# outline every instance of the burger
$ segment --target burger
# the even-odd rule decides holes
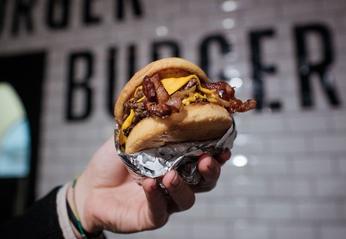
[[[232,125],[232,114],[236,112],[244,112],[255,108],[256,104],[255,100],[242,101],[236,98],[234,88],[224,81],[210,82],[206,74],[196,65],[184,59],[178,58],[166,58],[152,62],[134,74],[121,91],[114,108],[115,119],[118,125],[117,140],[122,150],[129,155],[147,149],[159,147],[172,143],[201,141],[221,138]]]

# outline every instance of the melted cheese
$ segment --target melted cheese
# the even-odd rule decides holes
[[[194,102],[198,99],[207,99],[207,96],[201,94],[196,92],[196,93],[191,94],[190,96],[182,100],[183,105],[185,105],[185,106],[190,104]]]
[[[145,98],[145,96],[142,97],[135,102],[142,102]]]
[[[215,93],[216,90],[215,89],[211,90],[203,87],[202,86],[199,81],[199,84],[198,89],[202,92],[206,94],[211,94]]]
[[[216,97],[215,99],[215,95],[210,95],[212,96],[207,97],[208,102],[213,103],[218,103],[218,101]]]
[[[206,94],[212,94],[216,91],[215,90],[211,90],[203,87],[202,86],[199,79],[196,75],[188,75],[190,76],[175,78],[166,78],[161,81],[168,94],[171,95],[177,91],[190,81],[190,80],[195,79],[197,80],[198,85],[198,89],[202,92]]]
[[[124,130],[125,130],[130,127],[131,124],[135,116],[135,113],[133,109],[132,108],[128,117],[127,117],[122,125],[121,129]]]
[[[191,94],[186,98],[182,100],[182,104],[185,106],[190,105],[192,103],[193,103],[199,99],[206,100],[211,103],[218,103],[218,101],[215,95],[216,94],[204,95],[206,94],[201,94],[197,92]]]
[[[177,91],[182,87],[189,81],[192,79],[196,79],[199,81],[197,76],[195,75],[190,75],[185,77],[171,78],[166,78],[161,81],[168,94],[171,95]]]
[[[133,120],[135,116],[135,113],[133,109],[132,108],[128,117],[127,117],[121,127],[120,133],[119,134],[119,138],[120,144],[124,144],[126,142],[127,138],[124,134],[124,130],[125,130],[130,127]]]

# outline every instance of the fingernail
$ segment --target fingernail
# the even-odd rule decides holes
[[[172,171],[173,176],[172,177],[171,184],[173,187],[177,187],[179,184],[179,179],[178,175],[176,171]]]

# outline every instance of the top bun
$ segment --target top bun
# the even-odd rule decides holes
[[[137,72],[133,76],[127,83],[121,91],[117,100],[114,111],[115,118],[118,124],[123,124],[124,103],[130,99],[134,92],[137,87],[141,85],[145,76],[149,76],[150,77],[158,73],[161,79],[171,77],[180,77],[187,76],[193,74],[197,75],[201,81],[207,81],[208,77],[206,75],[203,70],[196,65],[184,59],[175,57],[166,58],[155,61],[149,64]]]

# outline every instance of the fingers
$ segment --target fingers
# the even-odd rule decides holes
[[[226,148],[215,158],[220,164],[221,165],[222,165],[228,161],[230,159],[231,155],[231,151],[227,148]]]
[[[196,186],[194,187],[194,191],[197,192],[202,192],[209,191],[213,188],[214,188],[220,175],[221,169],[221,165],[213,158],[209,155],[205,154],[201,156],[197,166],[199,172],[202,177],[202,181]]]
[[[221,166],[230,159],[231,154],[230,150],[227,148],[214,158],[207,154],[205,154],[201,155],[197,166],[199,172],[202,177],[202,180],[198,185],[193,187],[193,191],[196,192],[204,192],[209,191],[214,188],[220,175],[221,171]]]
[[[165,197],[158,187],[158,186],[155,180],[150,178],[148,178],[143,181],[142,185],[146,195],[148,203],[148,211],[145,215],[149,216],[148,217],[147,219],[152,226],[152,228],[156,228],[160,227],[164,225],[168,219],[167,208],[167,203]]]
[[[166,189],[168,190],[170,198],[173,200],[175,205],[169,205],[172,207],[168,209],[170,212],[187,210],[188,209],[192,207],[195,201],[195,197],[194,193],[191,189],[183,180],[174,169],[173,171],[170,171],[163,177],[162,182]]]
[[[165,213],[169,213],[173,212],[186,210],[192,207],[195,201],[195,197],[194,192],[200,192],[209,191],[214,188],[220,175],[222,165],[230,158],[231,154],[230,149],[224,149],[217,157],[213,158],[207,154],[202,155],[199,160],[197,167],[203,181],[197,186],[190,186],[185,183],[175,170],[170,171],[163,177],[162,182],[163,186],[165,187],[169,194],[171,201],[167,200],[167,198],[158,187],[155,180],[149,179],[144,180],[143,185],[149,204],[149,208],[152,212],[150,216],[155,223],[165,223],[168,217]]]

